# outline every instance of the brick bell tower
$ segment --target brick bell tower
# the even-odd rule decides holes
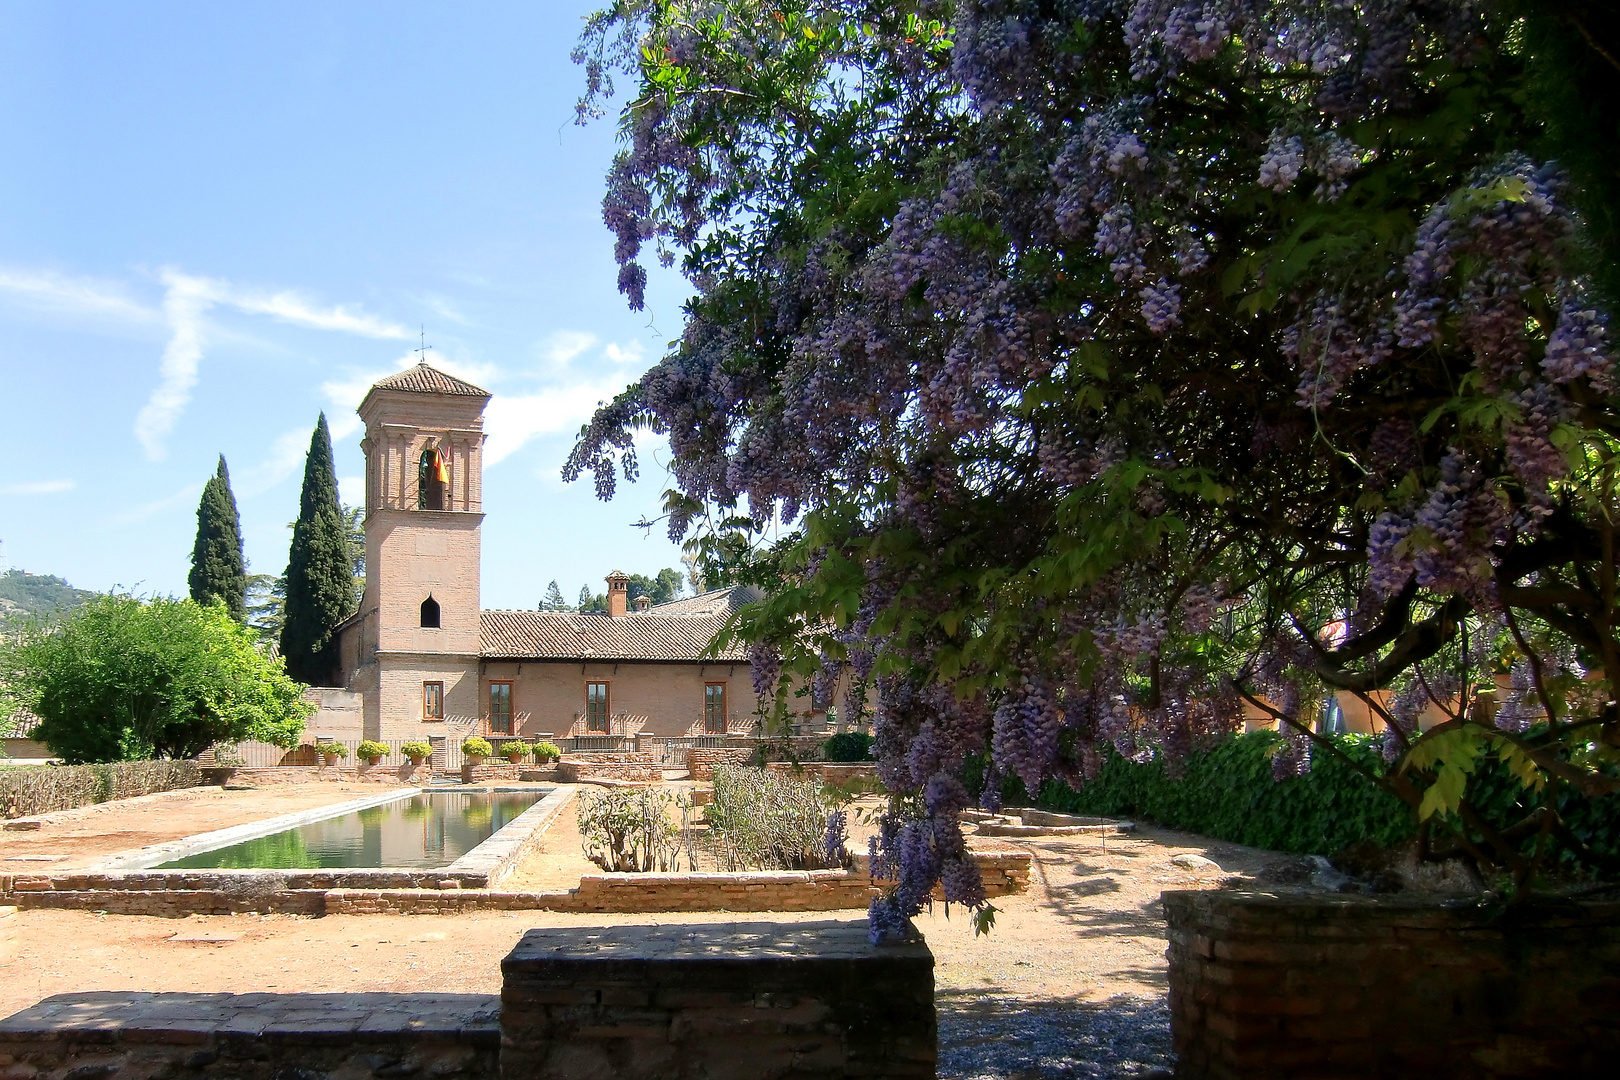
[[[349,686],[364,695],[364,731],[367,738],[398,739],[438,735],[454,737],[477,726],[479,716],[480,644],[481,473],[484,410],[491,394],[423,363],[373,384],[357,410],[366,427],[362,444],[366,465],[366,581],[359,613],[343,630],[342,659]]]

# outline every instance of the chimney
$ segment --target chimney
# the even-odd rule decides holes
[[[651,603],[650,597],[646,595],[641,595],[636,598],[634,602],[637,613],[645,613],[650,609]]]
[[[620,618],[627,615],[628,597],[627,590],[629,577],[621,571],[615,570],[605,577],[609,588],[608,595],[608,612],[611,618]]]

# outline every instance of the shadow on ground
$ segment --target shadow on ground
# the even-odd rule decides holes
[[[1105,1002],[1023,999],[994,992],[942,992],[935,994],[939,1028],[939,1076],[944,1080],[1051,1080],[1075,1078],[1130,1078],[1169,1077],[1173,1065],[1170,1044],[1168,1005],[1161,999],[1114,998]]]

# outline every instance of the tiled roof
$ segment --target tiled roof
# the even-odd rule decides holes
[[[482,655],[488,658],[586,660],[655,660],[696,662],[705,657],[710,641],[724,624],[728,613],[697,614],[649,612],[628,614],[617,618],[598,613],[570,613],[527,611],[485,611],[481,613]],[[709,662],[746,662],[746,653],[734,645]]]
[[[728,615],[744,605],[758,600],[761,594],[752,586],[742,585],[713,590],[690,597],[667,602],[650,608],[650,613],[677,614],[713,614]]]
[[[24,709],[18,709],[9,716],[0,715],[0,738],[27,738],[40,721],[38,717]]]
[[[373,385],[373,389],[379,389],[461,396],[491,396],[487,391],[442,372],[424,363],[420,363],[415,367],[380,380]]]

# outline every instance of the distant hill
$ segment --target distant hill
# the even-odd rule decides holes
[[[51,575],[32,574],[21,570],[11,570],[0,577],[0,624],[19,621],[32,616],[46,617],[72,610],[86,602],[95,593],[74,588],[64,579]]]

